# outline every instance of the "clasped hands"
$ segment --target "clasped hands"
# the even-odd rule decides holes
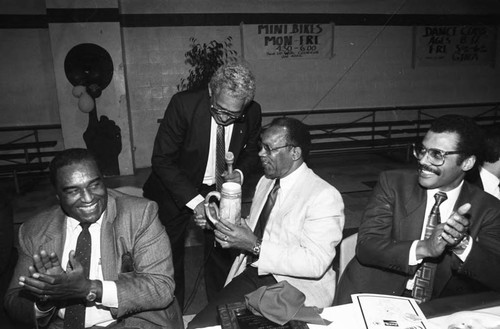
[[[59,257],[54,253],[48,254],[44,249],[33,256],[33,265],[28,268],[30,276],[19,276],[19,285],[25,290],[29,292],[44,304],[50,304],[51,302],[77,298],[84,298],[90,289],[91,281],[85,277],[84,270],[81,264],[75,257],[75,252],[71,251],[69,255],[69,265],[65,272],[60,263]]]
[[[216,241],[224,248],[233,248],[242,250],[252,252],[254,246],[257,240],[257,238],[254,234],[252,230],[247,224],[246,219],[240,219],[240,221],[234,224],[231,223],[221,218],[215,225],[214,233]]]
[[[246,219],[241,218],[239,222],[233,224],[221,218],[218,218],[218,222],[212,226],[207,222],[205,213],[203,209],[203,215],[199,215],[195,209],[195,215],[194,219],[196,224],[202,228],[207,229],[214,229],[215,237],[216,241],[224,248],[234,248],[248,251],[252,251],[257,239],[250,227],[246,224]]]
[[[436,257],[442,254],[446,248],[455,248],[468,233],[470,222],[465,216],[472,206],[468,202],[457,209],[446,221],[436,226],[431,236],[427,239],[419,241],[417,248],[417,258]]]

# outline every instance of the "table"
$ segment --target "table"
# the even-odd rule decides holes
[[[479,328],[500,328],[500,293],[492,292],[484,292],[482,293],[442,298],[419,305],[428,320],[429,327],[425,329],[443,329],[454,328],[458,329],[467,328],[463,323],[470,324],[474,329]],[[308,324],[310,329],[338,329],[336,328],[362,329],[366,328],[354,304],[346,304],[332,307],[325,308],[321,314],[322,317],[332,322],[329,326],[325,327],[320,325]],[[221,329],[221,326],[212,326],[204,329]]]

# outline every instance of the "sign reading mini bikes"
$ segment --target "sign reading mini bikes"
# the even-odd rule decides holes
[[[304,59],[331,58],[333,55],[333,24],[267,24],[249,25],[241,24],[244,57],[248,59],[282,59],[291,58]]]

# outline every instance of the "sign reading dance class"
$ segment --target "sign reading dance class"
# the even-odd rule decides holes
[[[243,50],[243,54],[246,59],[307,59],[330,58],[333,56],[333,24],[261,24],[251,25],[241,24],[241,30]]]
[[[495,66],[496,43],[497,35],[495,26],[418,26],[414,28],[414,66],[419,65],[431,66],[434,65],[484,65]]]

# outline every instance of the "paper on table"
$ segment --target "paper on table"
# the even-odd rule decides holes
[[[364,328],[369,329],[375,329],[382,328],[386,329],[392,327],[400,329],[425,329],[430,327],[425,316],[414,299],[410,298],[396,296],[375,294],[356,294],[352,296],[353,303],[360,313],[361,318],[364,323]]]
[[[500,329],[500,306],[489,308],[473,311],[461,311],[449,315],[430,319],[429,322],[434,326],[431,328],[442,329],[440,328],[449,329]]]

